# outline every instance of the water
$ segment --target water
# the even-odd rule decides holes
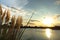
[[[26,29],[22,37],[22,40],[60,40],[60,30],[56,30],[46,29]]]
[[[25,40],[60,40],[60,30],[52,30],[48,28],[46,29],[39,29],[27,28],[22,36],[22,38],[20,39]],[[15,40],[20,40],[19,36],[20,37],[21,30],[22,30],[21,28],[19,32],[18,30],[16,37],[18,38]],[[0,36],[2,35],[1,33]],[[3,37],[2,39],[4,40]]]

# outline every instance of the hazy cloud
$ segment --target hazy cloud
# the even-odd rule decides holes
[[[60,5],[60,0],[58,0],[56,1],[55,2],[56,5]]]
[[[23,7],[28,4],[28,0],[0,0],[0,3],[6,5],[13,7]]]
[[[23,16],[29,15],[31,14],[27,11],[23,9],[20,9],[16,8],[16,9],[8,7],[4,5],[2,5],[3,9],[9,9],[10,10],[12,15],[16,15],[14,14]],[[24,14],[25,15],[23,15],[23,14]]]
[[[31,22],[41,22],[38,20],[31,20]]]

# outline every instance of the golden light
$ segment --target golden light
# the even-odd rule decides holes
[[[50,27],[51,27],[54,22],[54,19],[51,17],[46,17],[43,19],[42,20],[43,25]]]
[[[45,32],[47,37],[50,38],[51,36],[51,29],[46,29]]]

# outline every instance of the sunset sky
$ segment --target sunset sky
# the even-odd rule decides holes
[[[2,4],[6,6],[17,8],[24,9],[22,10],[27,11],[29,12],[23,15],[25,15],[24,17],[26,18],[29,19],[33,10],[35,11],[35,13],[32,18],[33,21],[34,19],[36,23],[36,20],[40,21],[43,15],[44,16],[55,16],[56,14],[60,14],[60,0],[0,0],[0,4]],[[28,16],[26,14],[30,15]],[[58,18],[58,20],[59,20],[59,19]],[[27,18],[27,17],[28,17],[28,18]]]

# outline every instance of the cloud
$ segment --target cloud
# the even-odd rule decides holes
[[[58,0],[56,1],[55,2],[56,5],[60,5],[60,0]]]
[[[36,25],[33,23],[28,23],[31,25]]]
[[[18,15],[23,16],[30,15],[31,13],[32,12],[28,13],[30,12],[23,9],[14,8],[8,7],[4,5],[2,5],[3,9],[9,9],[11,13],[11,15]],[[23,15],[23,14],[24,14],[25,15]]]
[[[11,7],[21,7],[21,8],[28,4],[28,0],[0,0],[0,3],[6,5],[10,6]]]
[[[22,7],[28,4],[28,0],[16,0],[17,4],[17,6],[21,6]]]
[[[38,20],[31,20],[31,22],[41,22]]]

